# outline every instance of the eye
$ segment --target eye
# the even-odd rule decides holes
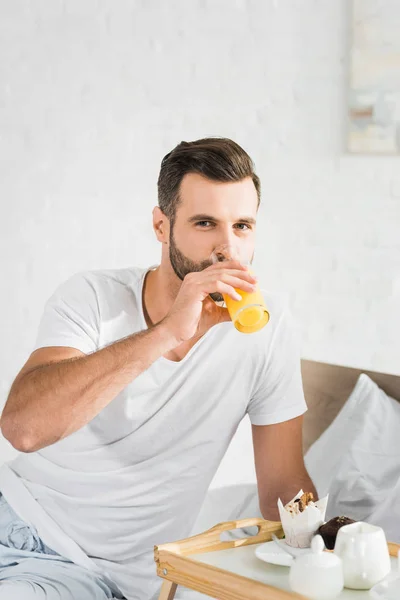
[[[251,226],[246,223],[238,223],[234,225],[236,226],[235,227],[241,231],[251,230]]]
[[[212,226],[213,224],[212,222],[208,221],[200,221],[196,223],[196,225],[202,228],[206,228]]]

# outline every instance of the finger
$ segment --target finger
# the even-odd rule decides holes
[[[237,269],[222,269],[215,274],[215,271],[209,272],[203,271],[204,276],[209,279],[210,277],[214,279],[216,278],[224,281],[227,276],[232,276],[244,281],[255,284],[258,280],[258,278],[247,270],[242,271]]]
[[[223,276],[223,282],[237,289],[241,290],[245,292],[251,293],[255,292],[256,288],[255,284],[244,280],[240,278],[228,275]]]
[[[236,277],[248,282],[253,283],[259,282],[258,281],[258,277],[253,274],[247,270],[246,271],[234,270],[228,270],[223,272],[227,274],[227,275]]]
[[[207,289],[214,288],[208,293],[215,292],[220,292],[220,284],[228,285],[231,287],[239,289],[245,292],[252,293],[256,290],[256,286],[254,282],[247,281],[241,278],[233,276],[229,274],[224,273],[220,275],[215,280],[215,276],[204,283]]]
[[[241,301],[242,297],[240,295],[235,289],[234,287],[230,285],[219,280],[216,281],[203,282],[201,288],[202,293],[208,295],[217,292],[223,295],[227,295],[236,301]],[[204,297],[203,302],[207,299]]]
[[[242,271],[246,271],[248,267],[239,261],[235,260],[230,260],[228,261],[217,262],[209,267],[207,267],[207,270],[230,269],[236,269]]]
[[[219,306],[208,296],[203,303],[204,311],[208,314],[213,314],[217,321],[218,322],[230,321],[231,318],[227,309],[223,307]]]
[[[236,301],[242,301],[242,296],[236,291],[234,287],[223,282],[218,281],[209,287],[208,293],[218,292],[223,295],[227,295]]]

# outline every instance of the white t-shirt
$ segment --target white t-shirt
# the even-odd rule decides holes
[[[66,438],[37,452],[21,455],[0,470],[0,489],[20,517],[35,526],[45,543],[64,556],[111,578],[129,600],[149,600],[160,588],[153,557],[153,546],[183,538],[189,535],[211,480],[240,422],[247,413],[254,425],[266,425],[285,421],[303,414],[306,409],[301,380],[299,354],[287,313],[273,295],[264,293],[271,316],[270,323],[259,332],[249,335],[239,333],[230,322],[215,325],[199,340],[182,361],[174,362],[161,357],[131,383],[88,424]],[[147,270],[131,268],[77,274],[61,285],[47,303],[40,325],[36,347],[69,346],[88,354],[129,335],[146,329],[142,303],[143,282]]]

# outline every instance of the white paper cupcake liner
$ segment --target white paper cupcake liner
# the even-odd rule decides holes
[[[312,538],[319,526],[325,522],[325,517],[328,499],[328,495],[312,504],[306,507],[304,511],[297,514],[294,514],[286,510],[280,499],[278,501],[278,507],[281,521],[285,536],[286,543],[293,547],[303,548],[310,547]],[[290,502],[293,502],[304,494],[302,489]]]

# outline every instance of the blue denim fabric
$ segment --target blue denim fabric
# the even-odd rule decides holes
[[[36,530],[20,519],[0,492],[0,600],[104,600],[113,598],[113,592],[106,583],[94,573],[65,559],[43,543]]]

